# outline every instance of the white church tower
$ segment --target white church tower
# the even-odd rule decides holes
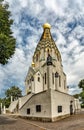
[[[47,23],[43,25],[43,33],[39,42],[37,46],[33,56],[33,60],[30,68],[29,69],[25,82],[26,86],[26,94],[31,93],[29,92],[34,93],[38,93],[46,90],[49,89],[57,90],[62,92],[67,93],[66,79],[66,75],[63,71],[62,61],[60,53],[53,39],[50,31],[51,27],[50,24]]]
[[[12,102],[10,106],[10,111],[12,112],[17,111],[17,106],[19,107],[18,110],[18,111],[21,116],[25,116],[30,119],[40,120],[45,121],[55,121],[61,117],[61,118],[69,115],[74,113],[75,109],[74,97],[68,94],[68,91],[66,83],[66,75],[63,71],[63,69],[61,55],[53,39],[50,31],[51,27],[48,23],[47,23],[43,25],[43,33],[39,42],[37,45],[37,46],[34,53],[32,63],[28,71],[25,82],[26,88],[26,95],[20,98],[19,99],[19,100]],[[15,109],[14,107],[15,105]]]

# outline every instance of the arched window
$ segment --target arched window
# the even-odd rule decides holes
[[[45,74],[45,85],[46,83],[46,72]]]
[[[61,88],[61,76],[59,74],[59,85]]]
[[[58,72],[55,73],[55,78],[58,78],[59,76]]]
[[[38,53],[36,56],[36,61],[38,61]]]
[[[27,82],[29,85],[29,80]]]
[[[64,89],[66,89],[66,81],[64,79]]]
[[[47,51],[48,55],[49,53],[49,48]]]
[[[38,77],[38,82],[40,82],[40,77]]]
[[[52,73],[52,82],[54,85],[54,73]]]

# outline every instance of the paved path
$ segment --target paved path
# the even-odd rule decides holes
[[[81,112],[81,113],[74,115],[73,115],[69,117],[56,122],[50,123],[46,122],[46,123],[34,121],[31,122],[34,123],[44,127],[50,130],[84,130],[84,112]]]
[[[71,116],[65,119],[63,119],[59,121],[51,123],[47,122],[44,122],[32,121],[18,118],[14,119],[16,118],[11,118],[7,116],[1,116],[0,114],[0,130],[84,130],[84,112],[82,112],[82,113],[74,115]]]
[[[0,130],[39,130],[39,128],[35,126],[28,124],[27,121],[20,119],[16,118],[18,119],[11,118],[6,116],[1,116],[0,114]]]

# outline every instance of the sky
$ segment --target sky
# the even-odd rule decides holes
[[[25,81],[24,83],[28,70],[28,69],[31,63],[33,54],[41,36],[43,31],[42,25],[47,22],[52,25],[51,26],[51,32],[55,42],[62,56],[62,61],[64,72],[66,73],[67,77],[67,84],[69,87],[69,93],[71,94],[75,94],[80,92],[78,85],[79,81],[84,78],[84,0],[51,0],[53,1],[47,0],[4,0],[9,3],[9,9],[11,12],[11,17],[14,21],[14,22],[11,28],[13,33],[13,35],[16,39],[16,47],[15,54],[9,60],[8,64],[4,65],[4,66],[0,64],[0,97],[4,97],[4,94],[7,89],[14,85],[19,87],[23,92],[23,96],[25,93]]]

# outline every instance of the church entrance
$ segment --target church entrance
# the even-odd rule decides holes
[[[72,105],[73,101],[70,101],[70,115],[74,114],[73,113],[73,103]]]

